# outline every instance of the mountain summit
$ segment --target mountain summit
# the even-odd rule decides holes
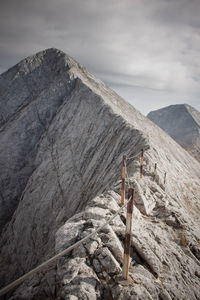
[[[200,164],[164,132],[68,55],[56,49],[48,49],[27,58],[0,76],[0,224],[1,228],[0,247],[0,287],[4,286],[56,254],[67,248],[96,229],[117,212],[120,206],[122,161],[123,154],[127,156],[126,169],[126,187],[134,185],[133,233],[131,239],[130,282],[121,282],[126,213],[125,209],[108,225],[87,241],[56,262],[31,277],[14,290],[10,291],[6,297],[12,300],[33,299],[117,299],[121,300],[136,299],[146,300],[159,299],[200,299],[199,282],[200,274],[199,225],[200,208],[199,204],[200,190]],[[144,149],[143,178],[140,178],[140,152]]]
[[[146,116],[166,132],[177,142],[199,161],[200,161],[200,112],[199,112],[189,105],[185,104],[181,104],[177,105],[173,105],[151,112]]]

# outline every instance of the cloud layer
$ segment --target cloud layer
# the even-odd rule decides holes
[[[199,102],[200,82],[200,61],[199,57],[200,49],[200,20],[199,16],[200,6],[200,0],[102,0],[54,0],[0,0],[0,72],[4,71],[25,57],[48,47],[55,47],[64,51],[72,56],[106,82],[137,108],[144,113],[164,105],[187,102],[200,110]]]

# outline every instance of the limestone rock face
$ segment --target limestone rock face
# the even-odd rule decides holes
[[[108,225],[82,245],[75,249],[55,263],[29,279],[7,295],[7,299],[167,299],[199,299],[200,267],[200,234],[199,229],[200,164],[186,152],[165,133],[70,57],[57,49],[48,49],[24,60],[0,76],[1,113],[0,144],[1,183],[0,188],[1,235],[0,242],[0,285],[3,286],[25,273],[40,263],[73,244],[101,225],[119,209],[121,180],[121,161],[124,154],[132,158],[127,160],[127,185],[133,184],[135,189],[130,277],[129,282],[124,282],[121,277],[126,214],[125,209]],[[139,179],[139,157],[141,149],[144,149],[143,179]],[[157,173],[154,177],[154,166],[157,162]],[[166,171],[167,177],[164,185],[164,175]]]
[[[185,104],[173,105],[151,112],[146,116],[166,132],[177,142],[184,148],[194,157],[200,162],[200,112],[195,109],[189,105]]]

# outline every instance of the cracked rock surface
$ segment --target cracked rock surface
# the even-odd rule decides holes
[[[127,160],[127,184],[133,184],[135,189],[133,220],[133,231],[131,239],[131,257],[129,281],[124,281],[121,276],[126,213],[125,209],[108,225],[87,241],[39,273],[33,276],[7,295],[5,299],[72,299],[164,299],[200,299],[199,285],[200,281],[200,202],[200,164],[187,153],[161,130],[70,57],[57,49],[48,49],[24,60],[0,76],[0,100],[2,104],[0,111],[0,166],[5,171],[0,174],[0,222],[1,228],[0,249],[0,285],[3,286],[27,272],[40,263],[70,246],[100,226],[119,209],[121,181],[121,163],[123,154],[134,158]],[[139,179],[139,155],[144,148],[143,178]],[[154,181],[154,166],[157,162],[157,171]],[[164,172],[168,173],[164,184]]]

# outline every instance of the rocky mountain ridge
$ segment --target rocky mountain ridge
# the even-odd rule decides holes
[[[147,116],[148,118],[160,127],[166,132],[177,142],[185,149],[194,157],[200,162],[200,112],[199,112],[188,104],[179,104],[177,105],[173,105],[154,111],[150,112]]]
[[[135,188],[135,201],[131,257],[130,283],[123,283],[120,278],[122,265],[125,211],[88,243],[76,249],[57,263],[27,281],[14,291],[7,295],[8,299],[107,299],[177,299],[199,299],[200,258],[199,245],[200,238],[199,225],[199,189],[200,165],[166,134],[70,57],[57,49],[48,49],[28,58],[0,76],[0,98],[5,107],[1,113],[1,148],[0,163],[5,173],[0,176],[2,198],[0,203],[2,224],[0,265],[1,269],[0,281],[2,286],[16,278],[73,243],[101,224],[119,208],[120,196],[121,161],[124,154],[135,159],[127,160],[127,171],[131,182]],[[141,149],[144,149],[144,175],[142,181],[139,177],[139,156]],[[153,180],[154,163],[157,163],[156,181]],[[167,175],[166,185],[162,184],[165,171]]]

